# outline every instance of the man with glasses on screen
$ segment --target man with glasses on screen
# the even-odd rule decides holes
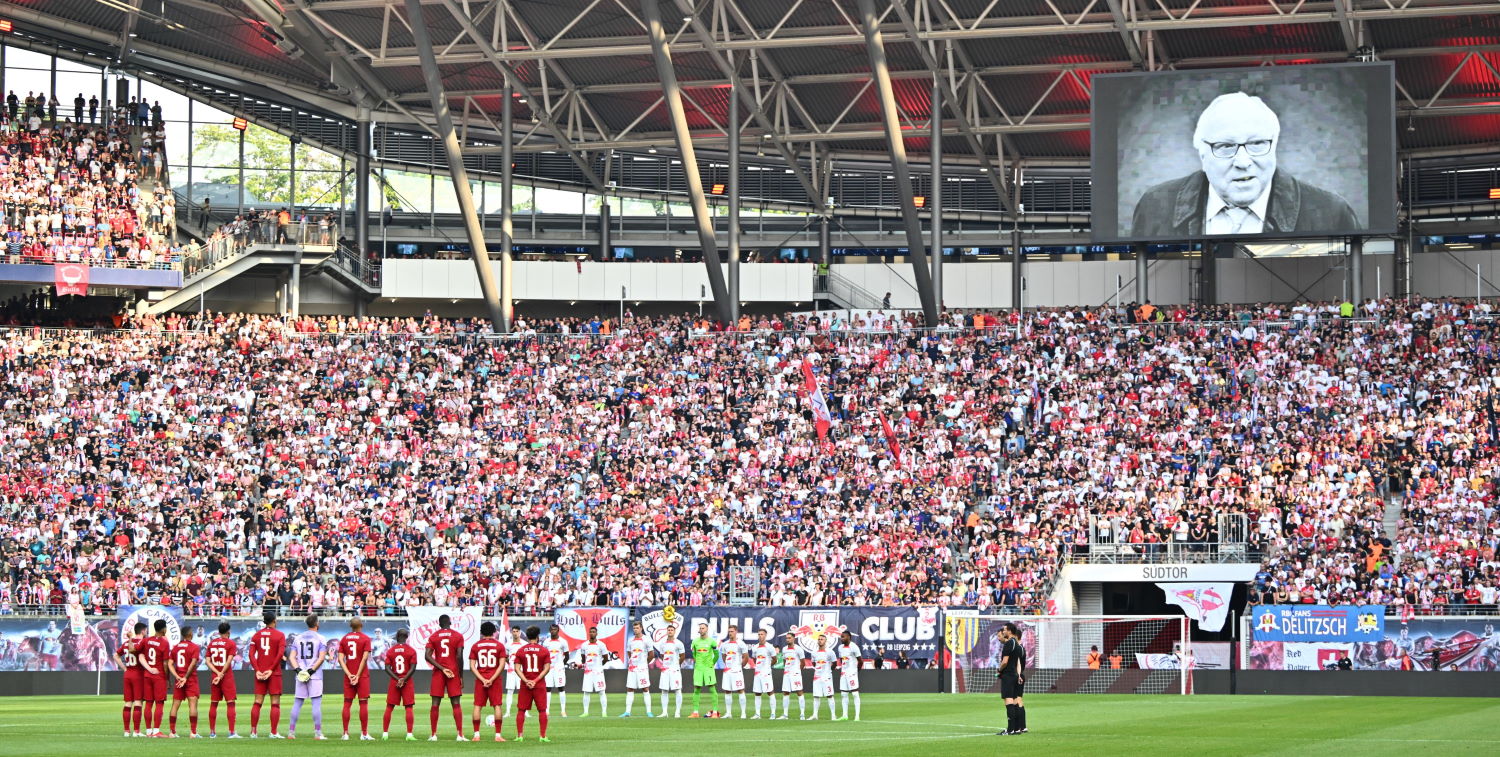
[[[1145,192],[1134,210],[1132,236],[1168,238],[1207,236],[1244,236],[1268,233],[1324,233],[1355,230],[1359,225],[1350,204],[1336,194],[1301,181],[1284,170],[1278,170],[1276,151],[1281,136],[1278,116],[1259,97],[1238,92],[1217,96],[1199,116],[1193,138],[1203,171],[1155,185]]]

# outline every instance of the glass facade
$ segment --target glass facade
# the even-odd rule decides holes
[[[217,214],[293,205],[314,212],[336,212],[342,229],[354,204],[354,158],[329,153],[280,133],[254,124],[242,132],[233,128],[233,114],[143,79],[45,53],[8,45],[0,47],[0,89],[24,100],[28,93],[57,93],[62,103],[58,117],[73,118],[73,98],[112,100],[122,86],[133,96],[161,106],[167,134],[167,156],[171,186],[179,193],[179,208],[200,207],[207,198]],[[373,211],[390,210],[393,223],[408,228],[428,228],[442,216],[458,214],[458,203],[447,171],[374,160],[370,180]],[[594,193],[532,186],[526,177],[517,176],[511,204],[517,217],[538,214],[596,217],[603,199]],[[690,218],[692,210],[683,196],[653,200],[610,198],[613,217]],[[493,174],[470,174],[475,200],[486,227],[497,225],[501,211],[501,186]],[[741,212],[747,223],[759,217],[796,215],[747,207]],[[721,201],[712,208],[716,216],[727,213]]]

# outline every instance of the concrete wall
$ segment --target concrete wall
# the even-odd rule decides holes
[[[626,302],[643,301],[697,302],[701,299],[711,300],[706,267],[700,263],[621,263],[518,261],[514,265],[513,297],[518,300],[591,301],[615,301],[621,299],[622,286]],[[382,297],[418,299],[478,299],[481,295],[477,274],[471,261],[391,260],[384,266]],[[741,297],[742,301],[807,302],[812,300],[813,264],[761,264],[741,265]]]

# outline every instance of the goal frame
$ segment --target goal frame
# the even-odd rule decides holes
[[[967,667],[960,657],[985,634],[994,634],[1002,623],[1014,622],[1023,627],[1023,639],[1028,632],[1036,638],[1029,645],[1028,670],[1047,671],[1051,680],[1071,671],[1078,675],[1118,678],[1120,673],[1102,666],[1100,670],[1089,670],[1078,651],[1096,643],[1104,650],[1104,628],[1111,623],[1161,622],[1162,630],[1175,629],[1173,653],[1183,662],[1179,668],[1152,669],[1148,674],[1159,679],[1170,677],[1175,678],[1163,693],[1187,695],[1193,692],[1192,679],[1195,668],[1191,637],[1192,619],[1182,615],[1037,615],[952,610],[945,612],[942,627],[943,666],[941,688],[946,693],[969,693],[974,688],[967,676],[979,671],[990,671],[994,668]],[[1040,630],[1048,627],[1066,627],[1072,629],[1086,629],[1082,639],[1074,632],[1065,636]],[[1140,671],[1132,662],[1125,668]],[[982,673],[981,678],[997,674]]]

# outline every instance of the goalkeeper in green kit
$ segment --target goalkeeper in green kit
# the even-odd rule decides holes
[[[694,718],[702,717],[699,707],[701,689],[705,686],[709,688],[713,696],[713,708],[706,717],[719,718],[718,704],[717,673],[716,669],[719,653],[717,640],[710,637],[708,623],[699,623],[699,637],[693,639],[691,646],[694,664],[693,673],[694,680],[693,701],[693,711],[689,717]]]

